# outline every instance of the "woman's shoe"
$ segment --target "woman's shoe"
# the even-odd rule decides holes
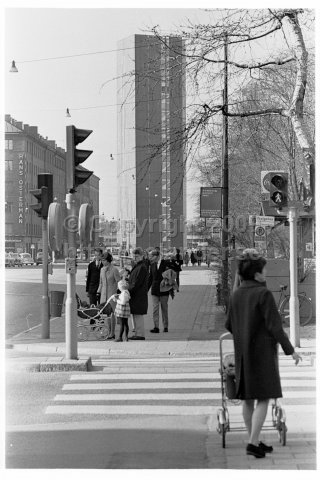
[[[120,337],[116,339],[115,338],[115,342],[122,342],[123,341],[121,337]]]
[[[261,447],[249,443],[246,448],[246,452],[248,455],[252,455],[256,457],[257,458],[261,458],[265,457],[265,453]]]
[[[273,447],[271,446],[269,446],[260,441],[259,443],[259,447],[266,453],[272,453],[273,451]]]
[[[115,335],[111,336],[109,336],[105,339],[107,340],[110,340],[115,339]]]

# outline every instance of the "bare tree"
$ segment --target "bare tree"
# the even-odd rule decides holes
[[[314,144],[311,131],[305,119],[304,108],[308,74],[308,53],[304,36],[312,31],[313,12],[308,10],[294,9],[276,10],[272,9],[244,10],[218,10],[220,20],[215,17],[215,21],[205,25],[190,25],[178,33],[185,39],[186,45],[185,55],[187,71],[192,84],[195,101],[188,106],[188,119],[184,131],[176,131],[176,139],[185,140],[189,157],[194,158],[197,151],[202,144],[212,121],[220,114],[233,118],[279,117],[288,119],[292,130],[303,154],[303,162],[308,174],[305,178],[307,197],[306,201],[310,204],[313,198],[314,166]],[[262,104],[253,106],[241,100],[241,93],[253,79],[260,79],[266,71],[280,72],[286,64],[292,64],[294,82],[289,98],[279,103],[279,96],[273,94]],[[230,91],[228,105],[224,105],[221,99],[224,60],[222,51],[226,42],[228,46],[228,62]],[[169,48],[166,37],[162,36],[159,29],[155,27],[152,30],[159,40]],[[181,52],[172,51],[172,54],[181,55]],[[281,42],[280,50],[276,45]]]

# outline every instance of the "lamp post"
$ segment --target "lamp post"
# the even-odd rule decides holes
[[[148,186],[147,185],[145,189],[148,193],[148,247],[150,247],[150,187]]]

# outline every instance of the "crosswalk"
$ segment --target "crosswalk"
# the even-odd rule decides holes
[[[112,359],[105,357],[99,357],[93,361],[94,370],[90,372],[73,373],[62,387],[61,392],[54,397],[52,402],[46,409],[47,415],[60,415],[64,418],[68,415],[142,415],[216,415],[217,409],[221,404],[221,382],[218,357],[190,358],[146,358]],[[287,412],[310,411],[315,410],[316,398],[316,376],[315,369],[308,358],[296,367],[290,357],[280,356],[280,366],[283,394],[282,404]],[[229,410],[238,416],[240,412],[240,406],[231,401]]]

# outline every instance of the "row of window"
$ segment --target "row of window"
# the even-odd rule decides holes
[[[56,167],[64,170],[65,160],[58,157],[52,152],[45,147],[40,147],[32,142],[26,141],[26,151],[35,157],[40,159],[41,161],[50,163]],[[11,139],[5,139],[5,150],[14,150],[14,141]]]
[[[30,235],[42,237],[42,227],[38,225],[32,224],[27,224],[26,227],[26,235]],[[10,235],[14,234],[14,224],[12,223],[6,223],[5,226],[5,233],[6,235]]]

